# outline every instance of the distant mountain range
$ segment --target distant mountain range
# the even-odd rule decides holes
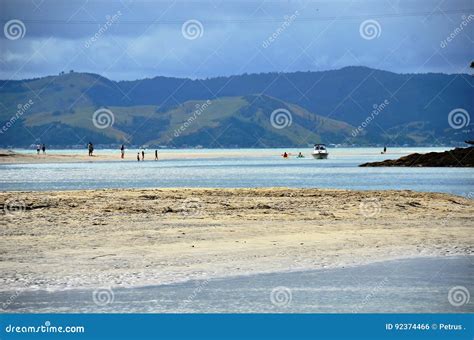
[[[59,146],[82,145],[90,141],[96,144],[118,144],[181,147],[258,147],[305,146],[318,142],[351,145],[367,145],[380,144],[401,145],[457,144],[474,137],[469,114],[473,112],[473,95],[474,78],[466,74],[399,74],[362,67],[347,67],[339,70],[316,72],[274,73],[244,75],[197,80],[162,77],[132,81],[112,81],[99,75],[75,72],[42,78],[18,81],[0,81],[0,146],[25,147],[37,143]],[[452,110],[464,121],[452,121]]]

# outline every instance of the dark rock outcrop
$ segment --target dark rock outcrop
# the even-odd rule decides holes
[[[474,167],[474,147],[469,147],[467,148],[458,148],[443,152],[432,152],[425,154],[414,153],[395,160],[387,160],[379,162],[372,162],[361,164],[360,167],[392,167],[396,166],[403,167]]]

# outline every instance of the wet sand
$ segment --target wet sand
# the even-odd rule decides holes
[[[28,292],[0,292],[0,307],[10,313],[196,313],[470,313],[474,312],[474,302],[472,298],[468,300],[467,292],[473,292],[474,256],[454,257],[432,257],[379,262],[362,266],[282,273],[262,274],[211,280],[188,281],[183,283],[135,288],[72,290],[49,292],[40,290]]]
[[[274,188],[270,189],[184,189],[104,190],[47,192],[0,192],[0,256],[0,290],[29,290],[34,289],[57,290],[73,288],[132,287],[180,282],[193,279],[206,279],[242,275],[342,267],[409,257],[467,255],[473,253],[474,238],[472,218],[474,211],[474,201],[453,195],[404,191],[360,191]]]
[[[21,153],[5,150],[0,150],[0,164],[24,164],[53,163],[58,163],[97,162],[125,162],[130,161],[137,162],[137,150],[132,151],[128,150],[125,154],[124,159],[121,159],[119,150],[114,154],[109,151],[105,152],[99,150],[95,151],[93,156],[88,156],[87,151],[79,150],[72,152],[66,152],[62,153],[58,150],[50,151],[45,154],[27,153]],[[179,151],[169,150],[163,152],[159,149],[159,160],[199,159],[206,158],[227,158],[236,157],[241,158],[275,156],[275,151],[247,152],[237,151],[221,151],[203,152],[196,148],[196,151],[184,153]],[[145,161],[154,161],[154,150],[147,150],[145,156]]]
[[[0,164],[21,164],[56,163],[98,162],[137,162],[137,154],[138,150],[127,150],[124,159],[120,159],[120,152],[118,149],[114,154],[108,150],[96,150],[92,157],[88,156],[87,150],[69,150],[65,151],[59,150],[47,151],[45,155],[41,153],[38,155],[34,152],[14,152],[10,150],[4,150],[0,149]],[[178,149],[167,149],[165,150],[158,150],[159,154],[159,160],[203,159],[224,158],[243,158],[274,157],[280,157],[285,150],[281,149],[227,149],[223,150],[213,149],[196,149],[183,151]],[[391,151],[386,157],[398,157],[402,155],[406,155],[408,151]],[[145,161],[154,161],[154,150],[146,150]],[[311,148],[301,148],[301,150],[307,158],[311,158]],[[349,156],[352,154],[337,149],[338,157],[345,156]],[[372,152],[362,153],[359,155],[379,155],[378,150]],[[290,153],[290,158],[296,157],[297,153]]]

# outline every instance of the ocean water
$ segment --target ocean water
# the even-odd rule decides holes
[[[381,262],[353,267],[294,272],[263,274],[216,279],[191,281],[175,284],[134,288],[111,289],[106,287],[95,290],[67,290],[50,292],[42,290],[19,293],[5,291],[0,293],[0,302],[8,302],[4,307],[5,312],[26,313],[78,312],[163,313],[246,313],[250,312],[273,313],[474,313],[474,301],[468,297],[474,290],[472,278],[474,274],[474,264],[472,256],[457,257],[421,258]]]
[[[11,190],[62,190],[116,188],[214,187],[233,188],[246,187],[336,188],[343,189],[375,190],[386,189],[443,192],[472,197],[474,193],[474,170],[466,168],[361,168],[357,166],[366,162],[397,158],[415,152],[424,153],[434,151],[444,151],[448,148],[399,148],[389,149],[389,153],[385,155],[380,154],[380,148],[329,148],[330,157],[326,160],[315,160],[310,157],[311,149],[274,149],[160,150],[161,155],[168,153],[178,153],[191,157],[184,159],[138,162],[134,161],[39,164],[0,164],[0,190]],[[82,151],[76,150],[49,150],[48,153],[76,153]],[[119,154],[118,150],[96,150],[102,154]],[[283,159],[280,155],[285,151],[290,152],[294,155],[288,159]],[[293,157],[301,150],[307,158],[299,159]],[[197,154],[203,154],[204,158],[192,158]],[[132,154],[136,154],[137,150],[127,150]],[[151,159],[152,154],[151,150],[147,152]]]

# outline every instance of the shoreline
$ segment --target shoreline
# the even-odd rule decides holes
[[[405,191],[352,191],[346,190],[269,188],[251,189],[114,189],[37,192],[0,192],[2,218],[0,268],[3,275],[0,281],[1,290],[32,290],[43,289],[58,290],[109,287],[138,287],[173,283],[199,279],[225,278],[234,276],[343,267],[411,257],[472,255],[474,242],[471,219],[474,212],[474,201],[454,195]],[[20,211],[7,213],[15,202],[19,202]]]
[[[363,313],[372,312],[381,313],[394,312],[393,308],[402,311],[418,312],[435,311],[447,313],[456,312],[473,312],[474,305],[468,301],[461,307],[450,304],[447,293],[454,287],[461,285],[471,291],[473,287],[470,278],[474,272],[472,256],[421,257],[409,258],[370,263],[358,266],[330,268],[302,271],[267,273],[185,281],[172,284],[128,287],[103,287],[95,289],[16,291],[0,291],[0,301],[5,301],[2,306],[4,311],[11,313],[50,313],[59,312],[80,313],[89,312],[146,313],[251,313],[255,312],[262,313],[286,312],[297,313],[315,313],[328,312]],[[284,293],[288,303],[282,306],[273,304],[271,297],[275,289]],[[100,292],[104,299],[98,304],[94,297]],[[433,276],[433,272],[437,273],[437,280]]]
[[[0,293],[17,292],[21,293],[28,292],[44,292],[48,293],[69,292],[83,290],[92,290],[104,288],[129,290],[136,289],[142,289],[162,287],[177,285],[183,285],[192,283],[215,282],[229,280],[250,278],[262,275],[277,275],[302,274],[312,272],[319,272],[335,270],[352,269],[374,265],[381,265],[388,263],[403,261],[420,260],[449,259],[461,258],[462,257],[474,258],[474,254],[455,253],[451,254],[438,254],[434,253],[429,255],[425,254],[421,254],[399,255],[392,257],[373,259],[364,262],[360,262],[337,264],[319,267],[286,269],[273,271],[267,271],[263,270],[254,272],[224,274],[219,276],[205,277],[193,277],[154,283],[140,283],[132,285],[109,285],[61,287],[53,287],[43,288],[37,287],[33,288],[29,287],[15,287],[8,289],[0,288]],[[0,307],[2,302],[0,299]]]
[[[120,154],[118,151],[116,154],[108,153],[101,154],[97,152],[94,156],[89,156],[82,151],[77,153],[69,153],[61,154],[57,152],[37,155],[30,153],[15,153],[10,155],[0,154],[0,165],[25,164],[44,164],[67,163],[96,163],[107,162],[114,163],[133,162],[137,163],[136,153],[126,153],[124,159],[120,159]],[[226,158],[234,154],[227,152],[197,153],[191,153],[185,154],[178,152],[164,152],[159,154],[159,158],[158,162],[172,160],[207,159]],[[155,162],[153,150],[146,153],[147,158],[144,162]],[[252,154],[246,157],[261,157],[268,156],[268,153],[261,153],[257,154]],[[245,157],[243,155],[238,155],[239,157]]]
[[[9,150],[0,149],[0,165],[27,164],[73,163],[126,162],[133,162],[137,163],[136,154],[139,150],[127,150],[124,159],[120,159],[120,150],[103,149],[95,150],[95,155],[91,157],[87,155],[87,150],[70,149],[48,150],[46,154],[37,154],[33,152],[17,152]],[[286,150],[295,150],[302,151],[305,155],[307,159],[311,159],[311,153],[312,149],[305,147],[299,148],[280,148],[258,149],[158,149],[159,155],[159,161],[205,159],[232,158],[246,159],[250,158],[269,157],[281,158],[281,154]],[[392,150],[384,156],[400,156],[407,155],[411,149],[419,149],[415,147],[410,148],[408,147],[396,151]],[[338,157],[345,156],[353,155],[344,151],[358,148],[333,148],[331,153],[337,153]],[[154,150],[146,150],[145,162],[154,162]],[[379,149],[373,148],[374,152],[363,153],[363,155],[374,156],[380,156]]]

